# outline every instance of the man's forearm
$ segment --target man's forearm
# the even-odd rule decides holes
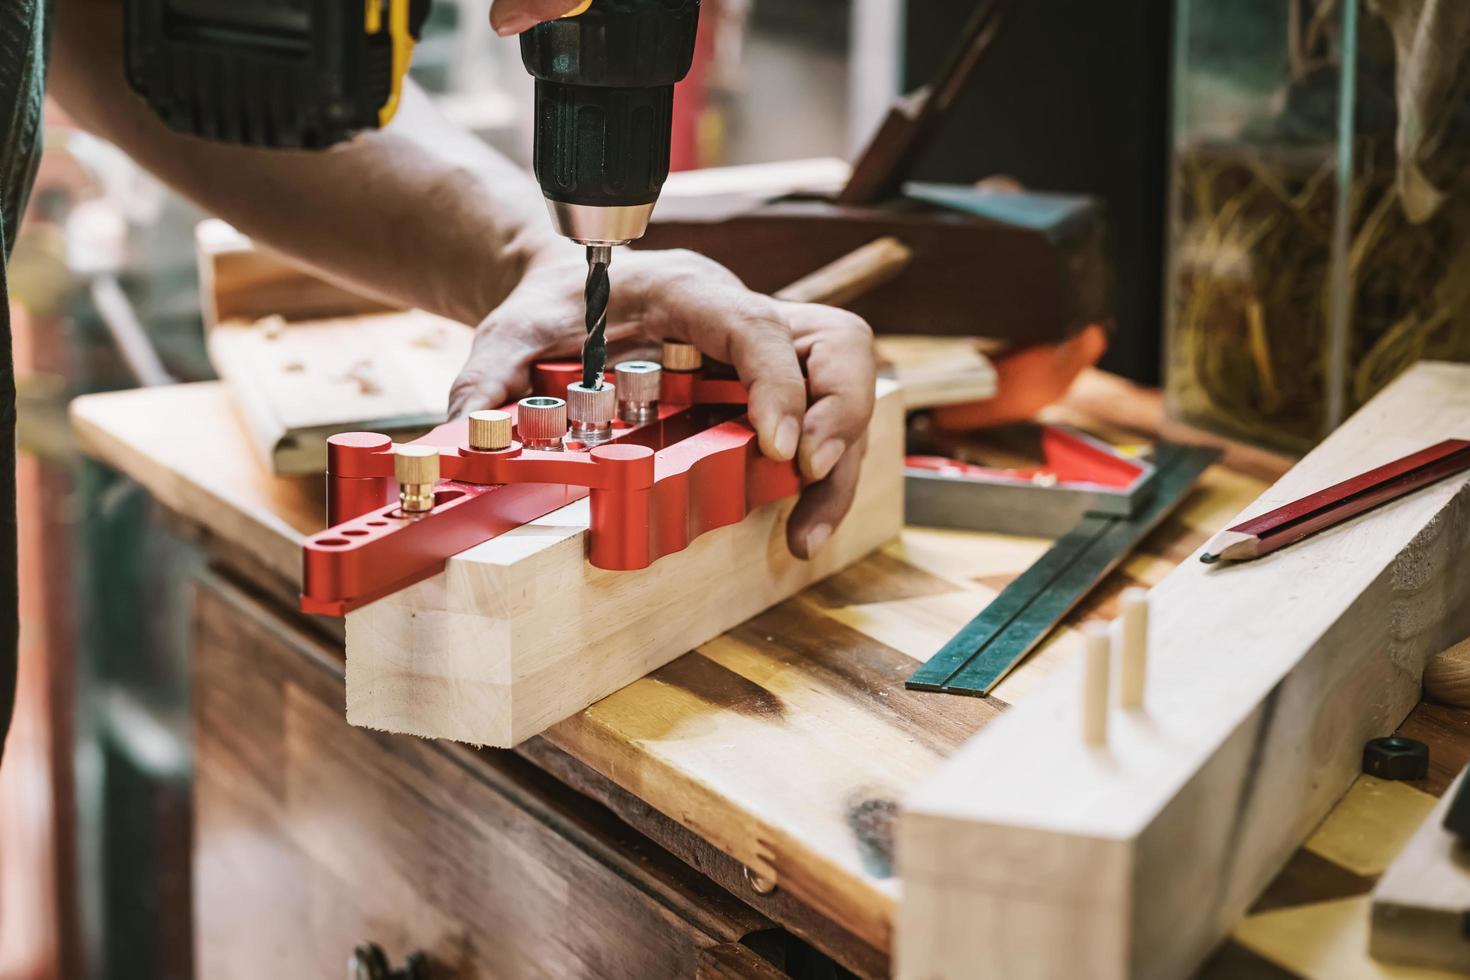
[[[356,289],[475,324],[506,297],[534,255],[555,240],[531,177],[470,135],[444,121],[419,89],[408,86],[397,117],[387,130],[365,134],[347,145],[323,152],[263,151],[213,143],[169,131],[127,85],[122,62],[121,4],[111,0],[65,0],[59,4],[51,92],[80,125],[114,143],[176,189],[247,234]]]

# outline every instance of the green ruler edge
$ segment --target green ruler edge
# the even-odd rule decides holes
[[[1155,448],[1153,491],[1132,516],[1087,515],[906,681],[908,689],[984,697],[1060,623],[1189,493],[1203,471],[1219,457],[1218,450],[1161,443]]]

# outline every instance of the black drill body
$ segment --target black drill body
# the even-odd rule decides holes
[[[586,12],[574,17],[542,23],[521,35],[523,64],[536,79],[534,170],[561,234],[588,246],[587,323],[588,341],[584,348],[584,385],[599,385],[606,358],[605,339],[610,248],[640,237],[669,172],[675,84],[686,76],[693,60],[700,0],[596,0]]]
[[[597,0],[580,16],[542,23],[521,35],[522,63],[536,80],[534,170],[547,200],[598,207],[616,207],[654,203],[669,173],[674,85],[687,75],[693,59],[700,0]]]

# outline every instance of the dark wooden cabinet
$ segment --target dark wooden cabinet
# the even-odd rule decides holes
[[[197,974],[210,980],[343,977],[354,946],[376,941],[396,966],[413,950],[428,954],[432,977],[655,978],[781,974],[740,940],[771,928],[768,921],[593,802],[513,754],[369,732],[345,724],[342,654],[333,644],[246,587],[211,573],[197,587],[194,618],[196,751],[194,885]]]

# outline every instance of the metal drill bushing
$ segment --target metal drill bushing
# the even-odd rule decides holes
[[[437,447],[418,445],[401,445],[395,447],[394,469],[396,478],[400,486],[400,505],[402,510],[409,513],[422,513],[432,510],[434,505],[434,488],[440,473],[440,457]]]
[[[1363,752],[1362,771],[1366,774],[1385,779],[1396,780],[1415,780],[1425,778],[1428,772],[1429,750],[1426,744],[1418,740],[1397,736],[1372,739],[1366,743]]]
[[[521,400],[518,404],[518,416],[517,427],[521,441],[528,449],[560,450],[567,431],[567,402],[559,397],[533,396]]]
[[[615,366],[618,417],[629,424],[643,424],[656,419],[663,370],[659,364],[649,361],[629,361]]]
[[[664,340],[662,348],[662,365],[665,370],[684,372],[698,371],[702,366],[702,356],[699,350],[692,345],[670,340]]]
[[[469,417],[468,428],[468,439],[470,448],[477,451],[497,451],[509,449],[513,438],[513,418],[508,412],[487,410],[472,413]]]
[[[567,413],[570,426],[570,436],[590,448],[606,442],[611,438],[612,422],[616,412],[617,398],[617,387],[604,381],[594,388],[589,388],[578,382],[567,387]]]

